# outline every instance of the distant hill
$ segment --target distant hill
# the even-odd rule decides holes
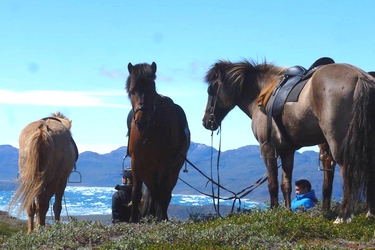
[[[232,150],[225,151],[220,154],[219,168],[220,184],[227,189],[236,193],[253,184],[266,173],[266,169],[260,154],[259,146],[251,145]],[[106,154],[99,154],[91,151],[80,153],[76,169],[82,176],[82,183],[72,183],[79,181],[79,174],[73,172],[70,177],[68,186],[94,186],[113,187],[121,181],[122,160],[126,152],[127,147],[121,147]],[[318,153],[314,151],[306,151],[302,153],[295,152],[295,165],[293,175],[293,182],[298,179],[305,178],[310,180],[316,192],[318,198],[321,198],[321,189],[323,178],[323,172],[318,170]],[[218,151],[206,145],[192,142],[188,154],[188,160],[197,168],[202,172],[209,177],[211,176],[211,161],[212,163],[212,175],[214,180],[217,181],[217,161]],[[14,188],[16,184],[15,180],[18,172],[18,149],[8,145],[0,145],[0,188]],[[187,164],[188,173],[184,173],[181,169],[180,178],[195,188],[207,194],[212,194],[212,188],[217,193],[216,186],[212,187],[210,182],[190,164]],[[269,200],[267,183],[264,183],[244,198],[262,202]],[[338,167],[336,167],[333,195],[338,202],[341,198],[342,194],[341,185],[341,177]],[[179,180],[173,192],[176,194],[201,194]],[[220,188],[220,196],[232,196]],[[126,158],[124,164],[125,168],[130,166],[130,159]],[[283,199],[281,191],[279,191],[279,200]],[[281,177],[281,171],[279,168],[279,182]]]

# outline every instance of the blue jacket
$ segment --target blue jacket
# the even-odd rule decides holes
[[[297,211],[298,208],[302,206],[305,208],[303,209],[308,209],[313,207],[317,201],[317,197],[316,199],[314,190],[311,190],[310,192],[298,195],[296,197],[292,202],[291,204],[291,208],[293,211]]]

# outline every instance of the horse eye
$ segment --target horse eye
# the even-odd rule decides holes
[[[208,94],[212,96],[212,95],[216,94],[215,93],[214,89],[212,85],[213,84],[209,85],[208,90],[207,89]]]

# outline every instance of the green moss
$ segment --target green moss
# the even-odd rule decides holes
[[[31,235],[26,235],[24,230],[20,232],[8,230],[6,234],[0,235],[0,248],[5,249],[105,249],[309,249],[313,248],[320,249],[365,248],[371,246],[375,243],[375,218],[365,218],[363,211],[363,206],[359,207],[352,223],[337,225],[332,224],[337,210],[326,213],[321,213],[319,206],[306,212],[294,213],[282,207],[274,209],[248,211],[244,213],[227,215],[224,219],[208,215],[193,216],[192,219],[184,222],[172,221],[157,223],[151,217],[139,224],[131,224],[123,223],[106,226],[99,222],[87,221],[79,221],[72,218],[69,223],[60,223],[36,229]],[[334,203],[333,208],[339,208]]]

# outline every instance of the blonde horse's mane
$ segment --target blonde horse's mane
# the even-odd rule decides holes
[[[55,112],[57,113],[53,113],[52,112],[51,117],[56,118],[62,122],[64,126],[68,128],[69,130],[71,129],[72,121],[69,119],[64,115],[60,112]]]

